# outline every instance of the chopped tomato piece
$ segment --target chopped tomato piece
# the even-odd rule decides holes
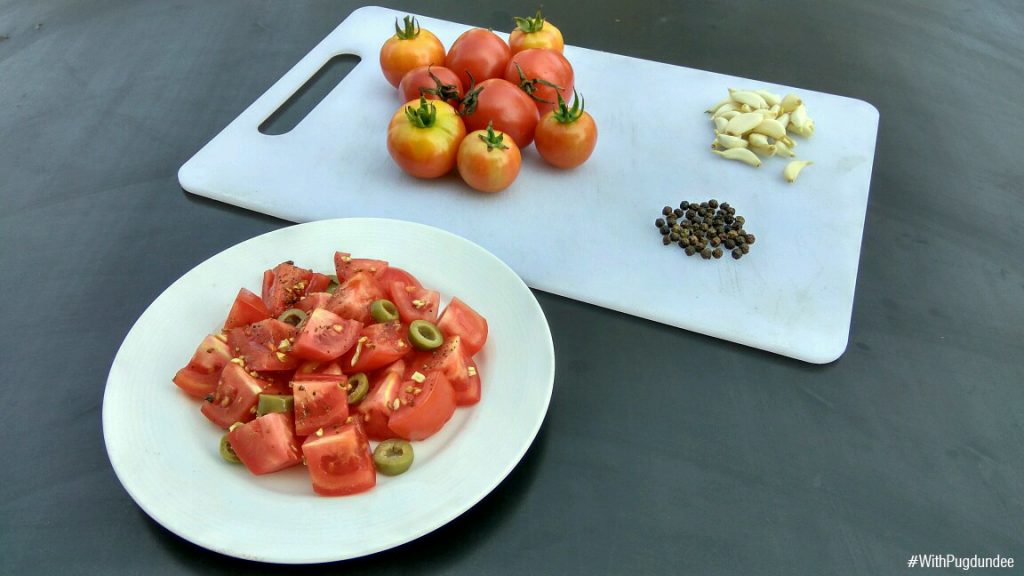
[[[298,435],[305,436],[315,433],[320,428],[344,424],[349,414],[347,398],[347,377],[343,375],[315,374],[317,375],[296,375],[296,379],[292,381],[291,387],[294,400],[295,430]]]
[[[331,277],[324,274],[313,272],[308,283],[305,294],[307,295],[319,292],[326,292],[332,280]]]
[[[187,393],[194,397],[203,398],[215,390],[222,370],[231,359],[231,351],[228,343],[213,335],[208,335],[197,348],[186,367],[179,370],[174,379],[174,383]]]
[[[488,327],[486,319],[457,297],[452,299],[441,315],[437,325],[446,337],[457,336],[461,337],[467,356],[473,356],[484,346],[488,333]]]
[[[246,368],[259,371],[292,370],[298,365],[298,359],[290,353],[290,340],[295,334],[295,328],[290,324],[271,318],[247,326],[231,329],[228,334],[228,344],[237,356],[242,356]]]
[[[400,320],[407,324],[417,320],[423,320],[433,323],[437,322],[440,298],[439,292],[399,282],[392,282],[387,288],[392,301],[398,309]]]
[[[382,323],[371,324],[363,328],[355,345],[349,352],[342,356],[339,362],[343,371],[349,374],[361,372],[368,372],[392,363],[405,355],[412,349],[406,334],[407,327],[396,321]]]
[[[326,292],[312,292],[296,303],[294,307],[303,311],[309,314],[315,309],[320,308],[328,309],[328,304],[331,299],[332,295]]]
[[[467,375],[464,379],[451,381],[455,395],[455,401],[458,406],[468,406],[473,405],[479,402],[481,397],[481,380],[477,366],[473,360],[466,361]]]
[[[319,374],[338,375],[343,374],[339,364],[335,362],[306,361],[299,365],[295,373],[296,377],[306,374]]]
[[[300,463],[302,459],[302,452],[292,425],[292,417],[288,414],[275,412],[264,415],[233,430],[228,433],[228,441],[242,463],[255,475],[260,475],[278,471]]]
[[[418,288],[423,286],[413,275],[401,268],[393,266],[390,266],[375,276],[380,285],[384,287],[390,286],[391,283],[398,281]]]
[[[215,391],[220,377],[220,373],[205,374],[188,367],[179,370],[175,375],[173,379],[174,384],[191,396],[197,398],[204,398]]]
[[[365,324],[371,321],[370,307],[373,301],[386,297],[386,293],[380,288],[370,272],[357,272],[341,283],[328,303],[327,309],[343,318],[360,321]]]
[[[311,479],[314,491],[324,496],[334,496],[354,494],[368,490],[376,485],[376,473],[370,452],[369,443],[365,434],[358,423],[354,422],[326,430],[322,435],[309,435],[301,447]]]
[[[388,421],[395,408],[394,402],[398,400],[403,380],[402,375],[392,372],[386,372],[380,380],[372,384],[369,393],[358,405],[357,410],[361,417],[361,423],[367,435],[373,440],[383,440],[395,437],[395,433],[388,428]]]
[[[259,296],[245,288],[241,288],[238,293],[223,326],[225,330],[254,323],[271,317],[270,311]]]
[[[359,336],[363,326],[362,322],[342,318],[325,309],[319,308],[313,311],[302,324],[296,336],[292,351],[299,358],[324,362],[336,359],[351,349]]]
[[[334,257],[335,269],[339,283],[342,283],[349,279],[355,274],[361,272],[366,272],[375,277],[384,273],[389,266],[387,261],[371,259],[352,258],[350,254],[343,252],[336,252]]]
[[[262,298],[272,317],[276,318],[283,312],[290,308],[306,294],[313,272],[309,270],[300,268],[289,262],[284,262],[269,271],[269,276],[265,271],[262,292]]]
[[[407,440],[422,440],[439,431],[455,412],[456,403],[452,386],[442,373],[436,371],[428,374],[422,383],[410,379],[403,383],[399,399],[398,409],[392,412],[388,421],[388,426],[395,434]]]
[[[263,384],[238,364],[230,363],[224,368],[215,392],[201,405],[201,412],[212,422],[222,428],[226,429],[236,422],[246,422],[253,419],[259,396],[263,391]]]

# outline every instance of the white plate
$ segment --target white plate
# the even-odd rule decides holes
[[[426,225],[383,219],[337,219],[292,226],[248,240],[205,261],[173,284],[150,305],[128,334],[111,367],[104,398],[103,426],[108,455],[120,482],[144,511],[167,529],[198,545],[233,557],[276,563],[316,563],[354,558],[401,545],[444,525],[477,503],[507,476],[534,440],[549,405],[554,376],[554,349],[544,313],[529,289],[511,269],[493,255],[465,239]],[[331,498],[315,496],[303,466],[259,478],[221,460],[218,449],[221,432],[200,414],[199,401],[189,398],[170,382],[176,370],[187,363],[203,336],[218,329],[241,285],[259,293],[262,271],[288,259],[315,270],[331,271],[335,250],[388,261],[413,273],[427,286],[442,292],[442,303],[456,294],[488,319],[489,339],[477,358],[483,385],[482,401],[474,407],[460,408],[441,432],[415,445],[416,461],[411,471],[394,478],[379,476],[376,488],[361,495]]]

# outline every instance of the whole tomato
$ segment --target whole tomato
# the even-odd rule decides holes
[[[457,38],[450,48],[445,59],[445,66],[458,74],[464,86],[470,87],[475,83],[479,83],[490,78],[502,78],[511,55],[510,49],[504,40],[489,30],[477,28],[465,32]]]
[[[473,131],[465,137],[459,147],[457,159],[458,172],[465,182],[474,189],[484,192],[496,192],[506,189],[517,177],[521,164],[521,152],[513,140],[505,141],[505,134],[494,131],[493,126],[489,124],[486,130]]]
[[[395,28],[396,33],[383,44],[380,53],[380,63],[384,76],[396,88],[405,74],[414,68],[431,64],[438,65],[443,65],[445,60],[445,52],[442,44],[435,35],[428,30],[420,28],[415,18],[407,15],[404,19],[404,27],[400,27],[396,18]]]
[[[511,32],[509,39],[509,45],[513,55],[523,50],[535,48],[555,50],[562,53],[564,46],[563,37],[559,29],[549,22],[545,21],[539,9],[534,17],[515,17],[516,28]]]
[[[409,71],[402,79],[399,85],[399,92],[404,102],[414,100],[418,100],[421,95],[430,100],[442,100],[448,102],[458,102],[463,96],[463,86],[457,75],[449,69],[442,66],[435,66],[429,65],[418,67]]]
[[[560,52],[544,49],[526,49],[514,55],[509,62],[504,76],[507,81],[516,84],[534,100],[541,116],[557,106],[559,96],[566,100],[573,91],[574,75],[572,66]]]
[[[537,126],[535,135],[537,151],[545,161],[559,168],[568,169],[582,165],[591,155],[597,143],[597,127],[591,115],[584,111],[583,99],[574,93],[575,99],[571,109],[559,96],[559,107],[543,116]]]
[[[447,174],[455,166],[458,148],[466,133],[464,123],[452,106],[442,101],[428,101],[422,97],[406,104],[394,114],[388,127],[387,148],[394,161],[406,172],[413,176],[421,178],[435,178]]]
[[[532,99],[515,85],[501,78],[495,78],[483,81],[467,94],[463,101],[462,114],[467,131],[484,130],[490,123],[497,130],[506,134],[512,138],[521,150],[532,143],[539,116],[538,110]]]

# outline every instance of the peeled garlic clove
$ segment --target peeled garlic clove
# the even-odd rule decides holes
[[[720,132],[724,131],[728,123],[728,119],[721,117],[715,117],[714,121],[716,129],[716,132]]]
[[[790,122],[799,128],[803,129],[810,120],[807,114],[806,108],[803,104],[799,104],[790,114]]]
[[[739,106],[739,110],[744,113],[748,113],[753,111],[755,109],[750,106],[751,105],[746,104],[742,104]]]
[[[758,133],[751,133],[747,136],[747,140],[752,147],[768,147],[770,144],[766,135]]]
[[[717,135],[715,142],[718,146],[724,149],[737,148],[745,148],[749,145],[747,141],[739,137],[723,133]]]
[[[733,135],[740,136],[750,131],[765,121],[762,115],[757,112],[750,112],[736,115],[731,119],[726,127],[725,132]]]
[[[739,110],[739,106],[735,103],[730,101],[725,103],[720,106],[712,113],[712,117],[716,118],[728,112]]]
[[[757,133],[763,134],[776,139],[780,139],[786,136],[786,127],[774,119],[763,119],[758,125],[753,128],[753,131]]]
[[[790,130],[794,133],[801,136],[805,137],[809,137],[813,135],[815,126],[812,119],[802,126],[797,126],[791,122],[790,125]]]
[[[776,117],[777,121],[784,126],[788,125],[790,121],[790,113],[783,113]]]
[[[777,146],[774,144],[764,146],[755,146],[751,145],[750,149],[756,153],[766,157],[770,157],[775,155],[777,151]]]
[[[754,92],[746,91],[735,91],[730,94],[730,98],[735,102],[749,106],[753,109],[767,109],[769,106],[763,97]]]
[[[778,95],[763,89],[759,89],[754,91],[758,95],[762,97],[769,106],[773,107],[780,104],[782,97]]]
[[[760,167],[761,163],[761,159],[747,148],[731,148],[724,151],[713,151],[714,153],[727,159],[740,161],[745,163],[754,167]]]
[[[792,113],[801,103],[802,105],[802,100],[798,96],[794,94],[787,94],[782,100],[780,104],[784,112],[788,112]]]
[[[723,112],[714,118],[723,118],[727,120],[727,121],[742,113],[737,110],[729,110],[731,111]]]
[[[731,98],[725,98],[715,104],[705,111],[706,113],[713,114],[722,106],[732,102]]]
[[[791,157],[789,158],[795,157],[795,152],[781,140],[777,140],[774,144],[776,148],[776,155],[780,156]]]
[[[783,175],[786,181],[791,183],[795,181],[798,176],[805,166],[806,167],[814,162],[808,161],[802,161],[796,160],[788,163],[783,171]]]

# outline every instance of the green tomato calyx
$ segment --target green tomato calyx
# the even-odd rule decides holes
[[[559,93],[558,96],[558,105],[553,111],[553,116],[556,121],[562,124],[570,124],[578,120],[583,114],[585,105],[582,96],[577,93],[574,88],[574,98],[572,107],[570,108]]]
[[[432,103],[428,101],[421,95],[419,107],[407,106],[405,112],[408,119],[416,128],[428,128],[434,126],[436,122],[437,113],[436,106]]]
[[[534,17],[514,17],[514,21],[517,29],[526,34],[542,31],[545,21],[539,8]]]
[[[528,79],[522,70],[518,62],[514,63],[520,79],[518,85],[529,97],[535,101],[547,104],[554,104],[551,101],[543,99],[536,95],[538,84],[551,88],[560,93],[562,88],[547,80],[540,78],[536,78]]]
[[[401,40],[409,40],[418,37],[421,29],[418,23],[414,17],[410,15],[406,15],[403,20],[405,26],[401,28],[396,17],[395,25],[396,37]]]
[[[495,149],[501,150],[508,149],[508,145],[503,143],[504,133],[495,133],[493,126],[493,122],[489,122],[487,127],[486,134],[478,134],[478,136],[487,146],[488,153],[489,152]]]

